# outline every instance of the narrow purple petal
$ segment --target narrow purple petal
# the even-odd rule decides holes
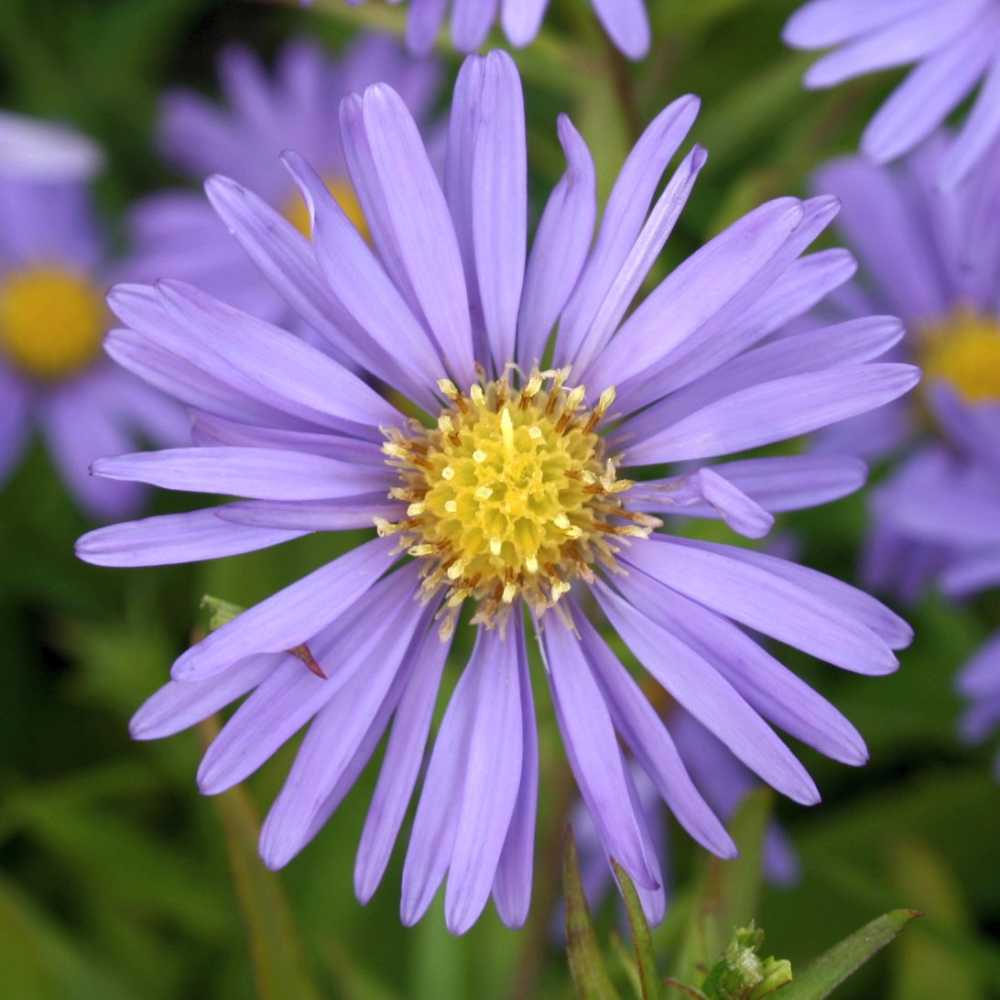
[[[527,919],[531,899],[533,872],[533,862],[539,778],[538,737],[529,663],[524,640],[522,619],[518,616],[513,627],[517,629],[519,682],[521,701],[522,737],[523,755],[520,784],[506,839],[499,860],[493,886],[493,897],[499,916],[506,926],[513,928],[521,927]]]
[[[596,215],[596,175],[592,157],[585,142],[566,115],[560,115],[557,121],[557,131],[567,162],[566,172],[550,194],[536,232],[527,265],[518,322],[517,361],[523,367],[528,368],[541,362],[550,333],[559,314],[565,305],[580,274],[590,247]]]
[[[226,494],[258,499],[281,500],[327,499],[364,493],[388,487],[391,482],[390,470],[354,465],[311,454],[262,448],[194,447],[135,453],[97,460],[93,463],[92,474],[110,479],[147,483],[169,489]]]
[[[455,934],[465,933],[479,917],[488,900],[517,799],[522,778],[523,728],[518,660],[519,638],[512,628],[503,636],[498,629],[484,629],[467,670],[477,671],[475,712],[466,757],[459,815],[445,893],[445,911],[447,926]]]
[[[722,858],[736,857],[737,851],[734,842],[693,784],[666,727],[634,680],[578,607],[574,606],[574,621],[580,633],[583,647],[604,691],[616,725],[645,771],[678,820],[699,843]]]
[[[384,493],[372,493],[337,500],[303,501],[239,501],[217,509],[217,516],[224,521],[254,529],[283,529],[294,532],[339,531],[372,527],[375,517],[397,522],[405,518],[405,503],[387,500]]]
[[[643,665],[669,693],[749,767],[773,787],[800,804],[811,805],[820,800],[818,790],[803,766],[758,714],[728,682],[703,657],[675,635],[659,626],[602,583],[593,590],[603,610],[616,630]]]
[[[810,579],[780,574],[774,564],[784,565],[782,560],[763,561],[742,559],[743,550],[733,546],[696,544],[657,535],[648,541],[630,547],[628,561],[655,579],[716,612],[842,668],[865,674],[887,674],[897,669],[898,663],[886,642],[869,627],[856,611],[857,601],[839,599],[838,591],[807,586]]]
[[[595,12],[609,36],[622,53],[632,60],[640,60],[648,53],[650,42],[650,28],[644,0],[592,0]]]
[[[617,860],[637,883],[648,889],[656,889],[658,882],[647,859],[641,827],[643,819],[631,806],[625,775],[625,766],[605,700],[577,639],[557,615],[548,615],[541,636],[556,713],[565,748],[580,791],[600,832],[602,842],[609,855]]]
[[[393,538],[376,538],[318,569],[251,608],[209,635],[182,655],[174,664],[172,675],[179,680],[204,678],[220,672],[242,658],[257,653],[286,651],[310,639],[359,599],[398,558]]]
[[[370,900],[382,879],[404,818],[424,758],[426,745],[443,669],[450,646],[439,638],[434,630],[428,630],[419,648],[413,654],[414,663],[394,721],[372,801],[367,814],[358,849],[354,872],[354,884],[357,897],[364,904]]]
[[[283,529],[272,526],[252,527],[229,523],[219,518],[225,507],[215,507],[193,512],[157,516],[96,529],[84,535],[76,542],[77,557],[94,565],[114,567],[129,567],[159,565],[208,560],[257,550],[298,538],[310,529]]]

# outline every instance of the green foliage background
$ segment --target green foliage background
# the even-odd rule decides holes
[[[534,913],[527,930],[509,933],[491,912],[463,940],[449,937],[437,908],[413,931],[397,921],[399,857],[372,905],[359,907],[351,889],[353,854],[373,782],[369,772],[317,841],[280,876],[267,874],[253,855],[257,819],[279,786],[294,748],[287,748],[242,790],[211,800],[198,796],[192,779],[207,730],[152,744],[130,743],[125,725],[133,709],[161,683],[199,621],[197,601],[204,592],[252,603],[326,560],[351,540],[320,538],[205,566],[129,571],[99,570],[74,561],[71,543],[88,525],[67,498],[39,444],[0,496],[0,707],[0,996],[45,1000],[280,997],[411,998],[571,996],[570,972],[551,930],[551,908],[559,894],[559,831],[571,790],[544,692],[539,693],[544,763]],[[802,751],[826,798],[811,812],[782,802],[777,809],[801,856],[803,879],[792,890],[767,889],[756,914],[772,953],[800,964],[877,914],[900,905],[923,909],[926,918],[836,995],[859,998],[975,1000],[1000,996],[1000,793],[990,776],[988,751],[963,748],[955,739],[954,673],[1000,615],[995,603],[957,609],[932,595],[907,612],[919,635],[897,675],[879,680],[846,675],[789,654],[785,659],[841,706],[870,741],[871,764],[855,772]],[[804,191],[807,173],[825,157],[854,148],[863,123],[894,79],[891,74],[826,94],[806,94],[798,82],[808,60],[781,47],[779,33],[793,0],[649,0],[656,36],[652,57],[634,69],[617,62],[604,42],[584,0],[555,0],[541,39],[518,57],[526,83],[535,207],[563,169],[553,127],[556,112],[568,110],[591,143],[606,192],[637,126],[683,91],[697,92],[705,103],[694,134],[711,155],[661,270],[766,196]],[[169,83],[214,88],[214,60],[222,43],[241,38],[266,55],[297,31],[321,37],[335,50],[365,23],[400,30],[400,13],[377,5],[352,10],[333,0],[315,14],[259,3],[200,0],[4,0],[0,5],[0,106],[75,123],[106,146],[110,165],[99,183],[100,203],[117,238],[129,200],[172,180],[149,142],[158,93]],[[853,573],[865,518],[864,496],[784,519],[810,565],[847,577]],[[676,905],[653,941],[666,967],[683,936],[686,898],[700,854],[676,828],[672,837]],[[153,511],[183,510],[184,499],[160,495]],[[443,58],[452,77],[459,60],[444,47]],[[601,915],[602,927],[615,925],[614,905]]]

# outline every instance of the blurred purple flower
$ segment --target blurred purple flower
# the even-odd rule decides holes
[[[11,474],[36,425],[41,431],[54,461],[72,494],[89,515],[105,520],[134,514],[145,490],[136,484],[116,484],[89,476],[89,465],[98,457],[132,451],[141,440],[165,446],[187,440],[187,422],[181,408],[104,358],[100,346],[111,320],[103,299],[111,273],[85,181],[99,164],[99,155],[86,139],[45,123],[19,119],[0,124],[6,147],[0,157],[0,365],[0,484]],[[113,266],[116,274],[123,273],[121,264]]]
[[[956,186],[987,154],[1000,135],[1000,2],[994,0],[808,0],[785,25],[784,40],[791,46],[804,49],[834,49],[811,67],[804,80],[809,88],[822,89],[874,71],[914,64],[914,68],[872,119],[862,138],[862,150],[877,163],[885,163],[909,152],[934,132],[979,86],[979,90],[963,127],[939,162],[937,178],[948,187]]]
[[[911,331],[899,358],[922,361],[927,383],[918,401],[898,402],[824,432],[819,447],[823,454],[852,453],[868,457],[896,457],[899,464],[872,498],[873,523],[862,572],[867,586],[895,591],[903,600],[912,600],[929,584],[936,581],[946,594],[957,598],[1000,583],[1000,300],[1000,164],[995,156],[978,167],[957,192],[941,192],[934,183],[949,148],[949,137],[939,133],[895,168],[878,167],[860,159],[837,160],[819,172],[814,187],[838,195],[843,205],[837,224],[863,264],[859,282],[838,290],[830,299],[840,318],[865,315],[884,308],[900,314]],[[959,680],[961,691],[977,700],[963,724],[965,735],[982,737],[1000,716],[1000,642],[993,640],[975,658]]]
[[[241,47],[228,48],[220,59],[219,70],[225,109],[190,91],[170,92],[162,102],[157,142],[165,158],[198,181],[220,172],[247,186],[304,232],[308,232],[308,213],[296,187],[278,159],[283,150],[294,149],[316,169],[356,226],[367,234],[367,225],[349,177],[336,114],[341,99],[379,80],[395,88],[421,126],[427,126],[440,83],[440,67],[435,60],[416,60],[389,38],[375,35],[359,38],[335,61],[318,43],[302,40],[287,43],[279,54],[272,78],[253,53]],[[289,315],[288,307],[222,225],[201,193],[174,189],[139,201],[130,218],[130,230],[141,281],[170,277],[189,281],[227,302],[278,322]]]
[[[593,603],[666,690],[763,780],[801,804],[818,801],[818,789],[768,722],[841,762],[863,764],[865,743],[846,719],[747,635],[742,625],[860,674],[889,674],[912,631],[878,601],[832,578],[761,553],[652,533],[655,511],[721,518],[753,537],[767,532],[774,512],[821,503],[857,488],[864,472],[856,459],[795,456],[725,462],[634,486],[619,467],[703,461],[812,431],[897,398],[918,380],[912,366],[871,362],[899,337],[898,325],[866,319],[758,345],[825,292],[839,252],[801,256],[836,213],[834,199],[777,199],[746,215],[678,267],[634,310],[628,308],[673,229],[706,155],[693,147],[654,200],[662,175],[697,117],[697,99],[677,99],[650,124],[622,167],[596,236],[595,168],[585,143],[565,116],[557,126],[569,167],[545,207],[529,254],[526,140],[521,82],[511,58],[500,52],[465,60],[454,92],[443,190],[405,103],[389,86],[375,85],[341,104],[341,142],[372,236],[366,243],[301,156],[283,157],[311,210],[311,242],[265,202],[229,178],[210,179],[208,195],[228,226],[305,320],[350,360],[393,390],[387,398],[302,340],[178,282],[118,287],[109,300],[126,327],[110,338],[111,356],[195,409],[195,447],[99,461],[96,476],[247,498],[194,513],[148,519],[90,533],[77,546],[81,558],[106,566],[130,566],[201,560],[257,549],[313,532],[378,526],[378,536],[219,627],[176,660],[172,681],[141,708],[131,725],[136,738],[166,737],[249,694],[206,753],[198,775],[203,792],[217,793],[245,779],[301,728],[312,723],[262,831],[260,849],[268,866],[282,867],[320,831],[393,723],[354,872],[357,895],[367,902],[384,873],[419,773],[447,650],[463,602],[474,604],[475,648],[451,697],[430,758],[403,869],[402,916],[407,925],[421,918],[447,873],[447,926],[464,933],[492,894],[504,922],[522,924],[530,899],[538,762],[524,613],[535,627],[567,756],[606,850],[631,874],[651,911],[661,905],[662,877],[618,739],[622,738],[684,827],[709,850],[731,857],[733,842],[693,784],[663,723],[583,609]],[[434,417],[421,424],[395,409],[401,396]],[[551,368],[537,369],[557,322]]]
[[[817,173],[813,188],[836,195],[843,205],[837,224],[851,249],[858,254],[862,268],[857,280],[836,291],[823,306],[827,318],[847,319],[885,310],[900,315],[911,333],[896,351],[900,360],[921,361],[927,383],[918,401],[901,401],[823,432],[818,447],[823,454],[852,453],[867,459],[897,457],[902,462],[880,494],[910,492],[913,501],[942,468],[934,458],[942,442],[966,459],[994,448],[1000,429],[1000,235],[996,222],[1000,201],[1000,170],[995,159],[980,166],[958,192],[943,192],[933,183],[949,146],[949,136],[939,133],[896,167],[878,167],[858,157],[833,161]],[[949,544],[915,537],[907,523],[912,501],[896,509],[890,501],[878,500],[862,573],[867,586],[895,591],[902,600],[913,600],[951,558]]]
[[[549,0],[454,0],[451,4],[451,41],[460,52],[472,52],[483,45],[492,26],[498,19],[509,42],[519,48],[529,45],[538,34]],[[594,12],[611,41],[624,55],[633,60],[640,60],[647,54],[650,43],[650,29],[645,0],[590,0]],[[408,0],[409,8],[406,37],[408,47],[417,54],[426,54],[431,51],[448,12],[449,0]],[[349,4],[356,5],[366,0],[345,0]],[[303,6],[311,6],[311,0],[303,0]],[[389,0],[391,4],[402,0]]]

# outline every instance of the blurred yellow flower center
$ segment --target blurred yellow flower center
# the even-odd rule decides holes
[[[11,273],[0,282],[0,349],[14,365],[33,377],[51,379],[65,377],[83,368],[98,355],[106,326],[106,316],[103,298],[98,290],[79,276],[57,268],[40,267]]]
[[[1000,401],[1000,322],[963,309],[955,313],[951,319],[930,328],[925,332],[923,364],[927,379],[941,379],[949,383],[963,399],[969,402]]]
[[[370,236],[369,230],[361,204],[350,182],[340,177],[325,178],[325,185],[348,219],[367,241]],[[286,206],[284,213],[287,220],[308,239],[312,237],[312,226],[308,209],[300,194],[296,193]]]
[[[614,389],[605,390],[594,409],[583,408],[584,389],[564,386],[570,369],[532,373],[520,389],[514,389],[507,378],[473,386],[465,396],[447,379],[438,384],[449,403],[432,429],[413,422],[409,432],[389,430],[383,449],[390,463],[398,469],[402,484],[389,495],[408,502],[406,518],[398,523],[376,521],[380,535],[399,534],[410,555],[427,560],[422,592],[428,597],[447,587],[442,632],[447,635],[465,598],[479,601],[474,623],[503,624],[516,597],[523,597],[537,614],[555,605],[577,577],[591,580],[595,560],[612,566],[620,542],[629,536],[646,536],[659,521],[624,509],[620,497],[633,483],[619,478],[596,428],[614,401]]]

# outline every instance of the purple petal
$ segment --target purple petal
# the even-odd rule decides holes
[[[512,45],[518,49],[532,43],[538,32],[549,0],[502,0],[501,20],[504,32]]]
[[[227,508],[214,507],[194,512],[158,516],[114,525],[88,532],[77,541],[75,550],[78,558],[94,565],[114,567],[128,567],[161,565],[209,560],[261,549],[301,537],[308,529],[284,530],[272,526],[252,527],[228,523],[219,516]]]
[[[170,681],[147,699],[133,716],[129,725],[130,736],[137,740],[159,739],[182,731],[208,718],[258,686],[275,673],[287,658],[287,654],[265,654],[250,657],[237,663],[223,675],[198,682]]]
[[[411,287],[452,374],[462,386],[469,386],[475,378],[468,300],[459,250],[448,208],[416,126],[399,96],[386,85],[374,85],[366,90],[363,101],[363,120],[381,193],[392,229]]]
[[[355,893],[363,904],[370,900],[382,879],[401,826],[424,759],[425,748],[444,666],[450,646],[439,638],[433,630],[428,630],[419,648],[413,655],[413,668],[396,714],[375,790],[359,844],[354,873]]]
[[[344,620],[318,633],[315,624],[310,636],[310,649],[318,663],[327,665],[328,678],[321,678],[309,671],[298,657],[288,656],[238,709],[206,751],[198,771],[198,783],[203,794],[217,794],[239,783],[269,759],[283,744],[335,697],[341,698],[345,688],[353,692],[354,700],[362,700],[353,679],[360,673],[365,681],[371,674],[373,691],[382,692],[384,663],[394,666],[392,636],[403,635],[407,643],[412,636],[412,621],[422,610],[414,599],[416,582],[414,572],[407,567],[383,580],[350,609]],[[403,608],[399,630],[391,628]],[[359,705],[359,717],[366,713],[368,704]],[[219,635],[229,624],[208,636]],[[251,611],[234,620],[238,622]]]
[[[172,675],[179,680],[192,680],[216,674],[244,657],[262,652],[283,652],[306,642],[358,600],[398,558],[393,538],[376,538],[318,569],[251,608],[209,635],[182,655],[174,664]]]
[[[650,42],[650,28],[644,0],[592,0],[595,12],[609,36],[620,51],[632,60],[640,60],[648,53]]]
[[[647,889],[655,889],[659,884],[647,859],[641,827],[643,820],[632,808],[625,776],[625,766],[605,700],[577,639],[557,615],[548,615],[541,637],[556,714],[568,758],[581,793],[600,832],[602,843],[611,857],[615,858],[637,883]]]
[[[914,366],[895,364],[870,364],[844,367],[782,378],[741,390],[708,405],[671,426],[628,449],[627,464],[638,465],[717,456],[740,451],[804,434],[878,407],[906,393],[919,381],[920,373]]]
[[[833,759],[856,767],[866,762],[868,754],[863,739],[854,726],[835,708],[736,626],[639,571],[616,581],[625,598],[651,619],[664,627],[707,660],[762,717]]]
[[[636,683],[579,608],[574,606],[574,617],[587,657],[603,688],[616,725],[644,770],[681,824],[703,847],[724,858],[736,857],[737,851],[734,842],[694,786],[666,728]]]
[[[396,522],[405,518],[405,504],[385,499],[385,493],[374,493],[337,500],[303,501],[248,501],[236,502],[217,509],[217,516],[224,521],[264,529],[284,529],[296,532],[338,531],[371,527],[377,517]]]
[[[566,115],[560,115],[557,121],[557,131],[567,162],[567,170],[550,195],[538,226],[527,265],[518,324],[517,360],[524,368],[540,363],[553,325],[566,303],[580,274],[590,247],[596,215],[596,178],[593,160],[585,142]]]
[[[888,645],[858,616],[855,599],[839,600],[840,595],[831,589],[807,586],[812,577],[778,573],[774,564],[783,564],[780,559],[762,563],[760,557],[750,561],[742,557],[744,551],[732,546],[697,544],[658,535],[629,549],[628,561],[655,579],[716,612],[842,668],[865,674],[884,674],[893,672],[899,666]]]
[[[633,148],[625,162],[608,199],[597,240],[562,317],[555,359],[559,365],[574,362],[592,319],[638,237],[663,172],[681,145],[697,116],[700,104],[697,98],[687,95],[672,102],[648,126]]]
[[[476,704],[476,675],[465,667],[455,688],[437,735],[417,809],[403,870],[401,906],[401,919],[404,925],[411,926],[421,919],[436,893],[450,861],[457,828],[461,799],[456,790],[461,788]]]
[[[765,781],[790,798],[802,804],[811,805],[819,801],[819,793],[805,769],[773,731],[733,687],[703,657],[672,633],[662,628],[602,583],[593,591],[612,625],[643,665],[667,691]]]
[[[957,685],[960,692],[968,697],[1000,696],[1000,632],[985,643],[963,669],[959,675]]]
[[[996,52],[996,37],[1000,27],[1000,11],[991,10],[990,14],[916,67],[883,105],[868,125],[862,137],[862,149],[870,157],[880,163],[887,162],[915,147],[920,141],[928,137],[956,106],[960,104],[978,81]]]
[[[381,605],[384,620],[368,620],[368,627],[362,635],[353,630],[335,652],[341,654],[335,673],[346,673],[349,679],[340,685],[315,718],[301,746],[281,791],[270,810],[260,835],[260,854],[269,868],[283,867],[302,848],[316,828],[315,819],[328,817],[327,801],[333,793],[338,804],[342,795],[338,785],[350,767],[382,708],[388,706],[377,740],[402,690],[407,654],[415,640],[423,638],[432,612],[413,599],[418,583],[419,566],[412,563],[395,574],[404,578],[394,590],[393,605]]]
[[[389,470],[355,465],[305,453],[258,448],[194,447],[135,453],[112,458],[99,459],[92,464],[92,474],[110,479],[147,483],[164,488],[197,492],[220,493],[267,500],[309,500],[351,496],[388,487],[392,478]]]
[[[527,919],[531,899],[535,829],[539,778],[538,738],[529,663],[524,641],[522,619],[518,616],[514,623],[518,636],[518,663],[521,706],[523,757],[520,784],[514,809],[503,848],[499,860],[493,886],[493,897],[499,916],[506,926],[513,928],[521,927]]]
[[[460,809],[445,894],[446,925],[455,934],[465,933],[479,917],[489,897],[517,799],[522,777],[523,731],[518,660],[520,636],[512,632],[502,636],[498,629],[481,629],[477,647],[467,669],[480,674],[476,680],[476,703],[466,758]]]
[[[452,20],[451,27],[453,44],[461,52],[472,52],[479,48],[485,39],[491,25],[496,16],[497,0],[453,0]]]
[[[885,0],[875,5],[868,0],[810,0],[794,13],[783,29],[783,39],[790,46],[809,49],[830,47],[900,19],[912,11],[931,4],[936,0]]]
[[[517,67],[506,53],[494,50],[483,60],[481,90],[477,107],[479,120],[471,169],[472,230],[479,298],[495,371],[500,374],[514,357],[516,330],[525,270],[527,231],[527,161],[523,95]]]

